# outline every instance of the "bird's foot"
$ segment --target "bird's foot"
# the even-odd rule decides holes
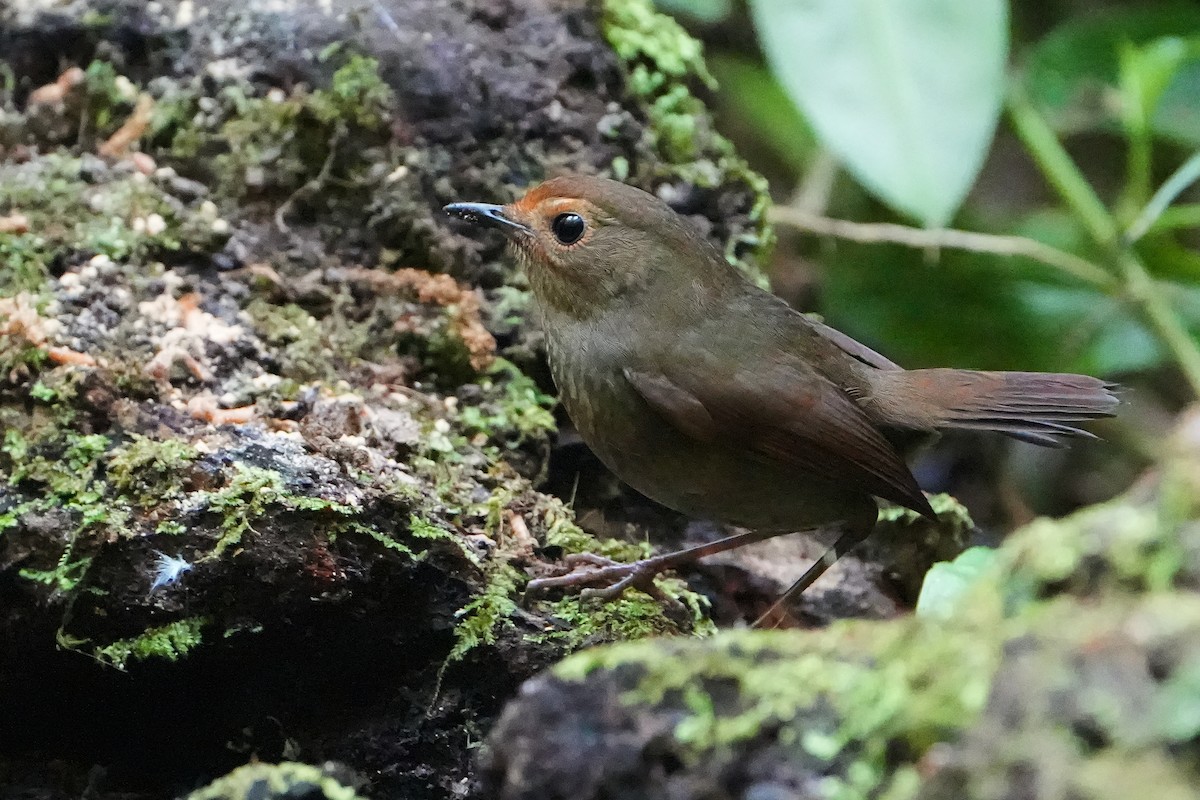
[[[581,597],[608,600],[618,597],[630,588],[636,588],[659,600],[673,605],[680,602],[667,594],[655,583],[654,578],[668,567],[659,556],[630,563],[617,562],[604,556],[588,553],[566,555],[564,562],[573,569],[566,574],[534,579],[527,584],[526,593],[533,595],[555,589],[578,591]]]

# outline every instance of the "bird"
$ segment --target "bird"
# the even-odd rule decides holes
[[[696,227],[653,194],[620,182],[590,175],[564,175],[545,180],[508,205],[461,201],[444,207],[449,215],[501,231],[526,274],[545,338],[547,360],[562,404],[584,441],[616,476],[650,499],[690,517],[734,525],[745,531],[713,542],[624,564],[593,559],[568,574],[531,580],[526,590],[580,589],[586,594],[611,598],[631,587],[650,588],[656,575],[713,554],[784,533],[833,527],[838,533],[833,545],[783,594],[759,624],[813,584],[833,563],[869,535],[878,518],[878,499],[897,504],[933,520],[936,515],[901,454],[900,441],[948,428],[993,431],[1042,446],[1060,447],[1068,437],[1092,436],[1078,424],[1116,414],[1115,385],[1087,375],[936,368],[907,370],[845,334],[803,314],[745,277]]]

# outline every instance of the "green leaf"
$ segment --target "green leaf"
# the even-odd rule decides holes
[[[1050,270],[1021,260],[957,251],[942,251],[933,262],[920,251],[893,245],[866,245],[842,242],[825,256],[822,311],[830,324],[890,357],[906,368],[941,367],[1067,371],[1075,368],[1069,354],[1032,313],[1020,289],[1025,274],[1044,274]]]
[[[935,563],[926,575],[916,606],[916,614],[925,617],[939,619],[949,619],[959,610],[965,597],[991,569],[996,561],[997,555],[994,549],[982,547],[973,547],[966,550],[952,561]]]
[[[894,208],[934,227],[947,224],[975,180],[992,139],[1002,99],[1007,48],[1007,3],[999,0],[751,0],[754,19],[770,66],[825,145],[862,184]]]
[[[1124,95],[1123,109],[1127,130],[1133,136],[1149,131],[1153,115],[1166,90],[1175,78],[1185,61],[1196,56],[1200,49],[1187,39],[1171,36],[1154,40],[1143,46],[1137,46],[1126,43],[1119,48],[1119,73]]]
[[[1164,38],[1185,39],[1187,55],[1172,66],[1172,49],[1180,46],[1167,44],[1162,52],[1150,55],[1148,66],[1154,83],[1162,81],[1164,67],[1170,70],[1170,79],[1153,89],[1157,97],[1149,112],[1152,133],[1186,144],[1200,145],[1200,63],[1194,42],[1200,34],[1200,9],[1192,2],[1143,7],[1132,7],[1073,17],[1044,38],[1031,53],[1024,76],[1029,96],[1056,129],[1065,133],[1115,129],[1124,108],[1128,114],[1130,98],[1122,96],[1120,102],[1114,102],[1120,83],[1122,52],[1132,45],[1145,45]],[[1145,106],[1133,97],[1135,110]]]

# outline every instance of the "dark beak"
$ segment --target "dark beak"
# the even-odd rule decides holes
[[[512,235],[518,232],[526,234],[531,232],[527,226],[505,216],[503,207],[498,205],[481,203],[453,203],[444,207],[444,211],[449,214],[474,223],[481,223],[499,228],[508,235]]]

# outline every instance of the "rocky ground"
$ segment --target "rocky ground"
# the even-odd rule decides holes
[[[29,798],[265,797],[904,797],[978,787],[979,796],[1075,797],[1090,794],[1003,794],[1046,759],[1039,736],[1068,753],[1053,788],[1134,756],[1173,780],[1195,773],[1195,617],[1180,589],[1195,589],[1196,559],[1195,436],[1135,495],[1055,527],[1031,527],[994,564],[995,575],[951,625],[908,618],[928,566],[959,554],[971,523],[959,505],[942,497],[940,527],[888,512],[873,545],[843,564],[794,611],[802,624],[869,616],[825,631],[703,637],[758,613],[813,554],[809,545],[778,541],[686,576],[660,580],[664,598],[634,592],[611,604],[571,597],[524,597],[524,584],[582,550],[623,558],[721,532],[682,521],[619,489],[575,440],[554,403],[524,285],[495,238],[464,236],[439,208],[452,200],[506,201],[546,175],[570,169],[616,176],[663,195],[748,271],[769,241],[764,184],[715,132],[701,99],[708,79],[697,44],[642,0],[595,2],[79,2],[0,7],[0,794]],[[1058,696],[1092,697],[1136,672],[1143,700],[1183,708],[1166,730],[1115,711],[1081,730]],[[1074,683],[1068,666],[1088,659],[1099,636],[1095,682]]]

